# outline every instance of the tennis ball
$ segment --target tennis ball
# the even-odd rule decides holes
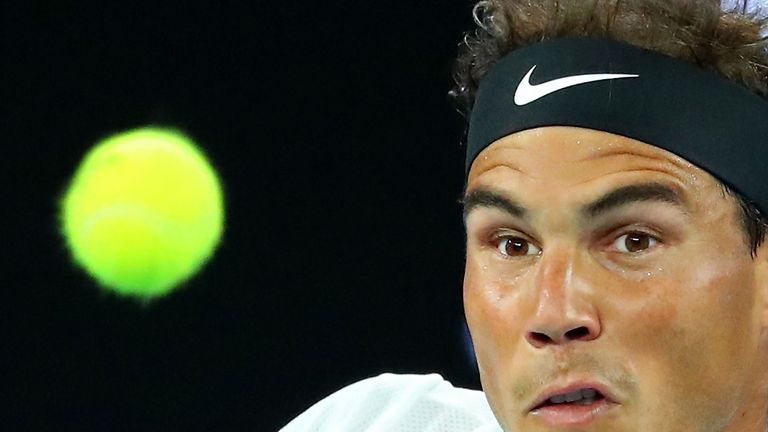
[[[61,200],[60,220],[62,232],[75,264],[81,267],[103,287],[124,296],[149,300],[165,295],[196,273],[212,255],[220,241],[224,222],[224,209],[222,188],[215,172],[200,149],[187,137],[177,130],[160,128],[140,128],[111,136],[100,142],[86,154]]]

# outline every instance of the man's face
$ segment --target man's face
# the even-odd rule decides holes
[[[482,384],[496,417],[507,431],[587,430],[592,431],[762,431],[767,404],[763,290],[766,278],[764,250],[753,261],[743,234],[734,198],[725,195],[713,176],[669,152],[632,139],[598,131],[567,127],[546,127],[509,135],[488,147],[476,159],[469,174],[466,199],[467,254],[464,285],[465,309],[477,356]],[[616,402],[584,424],[569,427],[554,426],[529,408],[546,389],[586,381],[606,385]]]

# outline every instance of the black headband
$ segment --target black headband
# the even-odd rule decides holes
[[[768,102],[742,86],[691,64],[651,51],[607,39],[566,38],[547,41],[515,50],[492,66],[481,82],[470,118],[466,164],[467,173],[478,154],[496,140],[518,131],[545,126],[575,126],[617,134],[648,143],[671,152],[702,168],[755,203],[763,214],[768,214]]]

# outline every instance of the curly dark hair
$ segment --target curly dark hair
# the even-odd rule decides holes
[[[574,36],[607,38],[622,41],[638,47],[655,51],[692,63],[742,85],[764,98],[768,99],[768,37],[763,36],[768,28],[768,17],[743,0],[728,8],[723,8],[719,0],[483,0],[474,5],[473,15],[477,28],[465,34],[454,67],[454,85],[448,96],[460,113],[468,120],[479,84],[491,66],[508,53],[518,48],[545,40]],[[725,184],[721,183],[724,194],[734,197],[738,204],[743,230],[753,258],[765,240],[768,229],[768,219],[762,214],[754,203]]]

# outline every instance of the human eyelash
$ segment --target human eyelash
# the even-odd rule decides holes
[[[646,248],[639,251],[616,251],[616,252],[629,257],[636,258],[642,257],[653,252],[665,243],[664,242],[659,235],[648,232],[644,230],[636,229],[628,229],[611,236],[610,246],[612,246],[623,237],[631,235],[635,235],[641,237],[647,237],[650,242],[654,242],[657,244],[651,244]]]
[[[510,233],[496,233],[492,235],[489,241],[489,247],[494,249],[495,253],[503,259],[509,260],[534,257],[541,254],[541,248],[534,242],[530,240],[523,235],[515,233]],[[508,241],[514,241],[516,240],[527,244],[526,253],[531,248],[538,250],[538,253],[534,254],[515,255],[501,252],[500,250],[501,242]]]

